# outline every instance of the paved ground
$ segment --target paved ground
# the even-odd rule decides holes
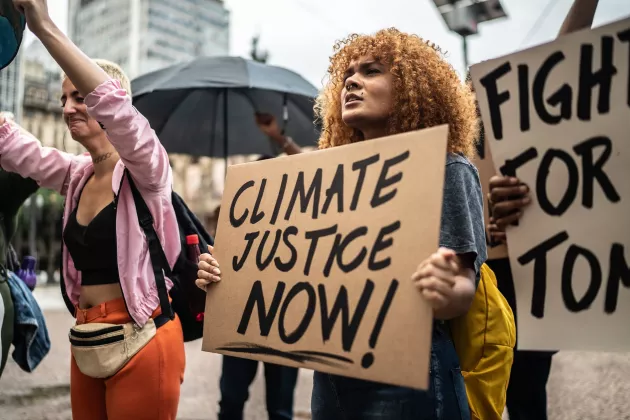
[[[549,387],[549,420],[630,420],[630,354],[614,354],[563,352],[555,356]],[[33,374],[25,374],[11,360],[0,380],[0,420],[70,420],[69,387],[69,347],[67,341],[67,332],[73,321],[66,311],[56,289],[37,289],[36,296],[44,309],[52,344],[51,352]],[[187,343],[187,366],[186,379],[183,387],[178,418],[184,420],[215,419],[218,397],[218,380],[220,373],[220,356],[201,352],[199,342]],[[296,420],[310,418],[309,410],[312,372],[302,369],[296,395]],[[251,420],[265,419],[263,382],[261,378],[262,369],[252,388],[252,396],[246,408],[246,419]]]

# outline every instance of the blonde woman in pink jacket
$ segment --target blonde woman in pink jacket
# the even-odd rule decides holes
[[[74,311],[77,322],[69,334],[72,349],[71,374],[71,400],[74,420],[127,419],[175,419],[185,366],[183,335],[179,320],[161,315],[157,289],[146,241],[138,221],[126,169],[151,211],[155,227],[169,263],[173,265],[180,252],[178,225],[171,202],[172,174],[167,154],[146,119],[132,106],[129,81],[120,68],[112,63],[90,60],[58,29],[49,17],[46,0],[14,0],[14,5],[25,14],[29,28],[41,41],[65,73],[61,101],[63,116],[72,137],[86,148],[88,153],[77,156],[46,147],[0,116],[0,165],[4,170],[34,179],[42,186],[56,190],[65,196],[62,260],[66,303]],[[167,279],[167,290],[173,285]]]

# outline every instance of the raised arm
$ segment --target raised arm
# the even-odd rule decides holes
[[[93,91],[104,82],[109,80],[109,76],[77,47],[55,24],[49,16],[46,0],[13,0],[14,5],[25,14],[29,29],[37,36],[53,58],[59,65],[83,97]]]
[[[558,36],[562,36],[577,31],[591,27],[593,22],[597,6],[599,0],[575,0],[564,21],[559,32]]]
[[[130,172],[139,187],[148,192],[160,193],[170,189],[172,184],[172,174],[168,157],[166,152],[149,123],[132,105],[131,98],[121,86],[117,80],[107,80],[84,98],[88,113],[104,127],[109,140],[117,151],[121,159]]]
[[[89,114],[105,128],[110,141],[131,173],[139,187],[156,192],[171,188],[172,178],[168,156],[148,122],[132,105],[131,99],[118,81],[113,80],[95,63],[80,50],[54,23],[49,16],[45,0],[14,0],[14,4],[23,9],[30,29],[39,39],[85,99]]]
[[[7,121],[0,115],[0,167],[5,170],[33,180],[43,187],[53,189],[61,194],[65,195],[72,165],[76,162],[79,157],[48,147],[42,147],[40,142],[20,128],[17,124]]]

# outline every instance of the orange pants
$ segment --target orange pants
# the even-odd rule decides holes
[[[82,374],[72,356],[71,361],[71,401],[73,420],[167,420],[176,419],[180,393],[180,387],[183,381],[185,366],[185,356],[182,327],[177,316],[173,321],[169,321],[158,329],[155,337],[139,352],[115,375],[106,379],[95,379]],[[116,299],[86,310],[76,309],[77,324],[92,323],[102,323],[123,324],[131,321],[122,299]],[[154,318],[161,313],[159,306],[152,316]]]

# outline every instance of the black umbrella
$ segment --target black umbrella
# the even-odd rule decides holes
[[[259,154],[277,154],[277,150],[256,125],[254,116],[256,112],[274,115],[280,126],[299,146],[315,146],[319,134],[314,124],[313,102],[317,92],[316,88],[299,75],[289,70],[235,57],[203,57],[181,64],[174,65],[139,77],[132,81],[132,88],[134,105],[148,120],[168,152],[187,154],[195,156],[224,157],[232,155]]]

